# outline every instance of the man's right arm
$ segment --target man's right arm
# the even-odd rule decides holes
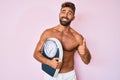
[[[38,61],[44,64],[45,64],[49,65],[50,61],[51,60],[49,60],[42,55],[42,48],[44,43],[47,38],[45,32],[41,35],[41,37],[38,43],[37,44],[37,45],[34,51],[33,57]]]
[[[38,43],[37,44],[37,45],[34,51],[33,57],[38,61],[42,63],[50,66],[54,68],[57,68],[58,66],[58,61],[59,59],[58,58],[54,58],[51,60],[48,59],[42,55],[42,48],[44,43],[47,39],[46,35],[47,37],[46,32],[44,32],[41,36],[41,37]]]

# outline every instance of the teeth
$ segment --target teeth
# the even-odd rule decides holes
[[[67,19],[65,18],[62,19],[65,21],[67,21]]]

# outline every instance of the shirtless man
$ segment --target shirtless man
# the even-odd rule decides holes
[[[57,69],[58,67],[60,70],[60,72],[58,73],[63,74],[61,73],[65,74],[66,72],[66,74],[73,71],[74,69],[74,55],[77,50],[82,60],[85,64],[88,64],[90,62],[91,58],[90,52],[89,51],[86,45],[86,43],[84,37],[80,34],[70,27],[71,20],[72,21],[73,21],[75,17],[74,15],[75,13],[75,5],[73,3],[69,2],[66,2],[61,5],[61,9],[59,15],[60,24],[52,28],[48,29],[45,30],[42,34],[38,43],[34,52],[34,58],[40,62],[44,64],[46,64],[52,67],[53,68]],[[54,58],[51,60],[48,59],[43,56],[42,53],[41,53],[44,42],[49,38],[53,38],[53,37],[58,39],[61,43],[63,48],[63,59],[62,63],[58,62],[59,59],[58,58]],[[76,80],[76,77],[74,73],[72,77],[72,75],[68,76],[69,80]],[[54,78],[54,80],[64,80],[63,78],[61,79]],[[68,78],[64,79],[66,80]],[[67,76],[63,76],[66,77],[67,77]],[[71,76],[71,79],[70,78]]]

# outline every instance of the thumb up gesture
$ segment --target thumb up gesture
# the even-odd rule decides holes
[[[87,50],[86,43],[85,39],[84,38],[82,43],[78,48],[78,50],[80,54],[85,54],[86,50]]]

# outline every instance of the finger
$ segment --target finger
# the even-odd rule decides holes
[[[59,58],[54,58],[55,61],[59,61]]]
[[[62,65],[62,62],[59,62],[57,66],[57,69],[60,69]]]
[[[86,46],[86,41],[87,40],[83,39],[83,46]]]

